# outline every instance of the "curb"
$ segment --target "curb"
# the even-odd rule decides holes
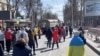
[[[90,44],[87,42],[86,45],[90,47],[96,54],[100,55],[100,51],[99,51]]]

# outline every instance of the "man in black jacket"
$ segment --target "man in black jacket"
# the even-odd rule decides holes
[[[72,37],[73,29],[70,25],[69,27],[69,29],[70,39]]]
[[[51,47],[51,43],[52,37],[52,32],[50,28],[49,27],[46,31],[46,36],[48,41],[47,44],[47,48],[49,45],[49,49]]]
[[[86,40],[84,36],[84,31],[82,27],[81,27],[77,30],[81,32],[80,33],[79,35],[82,39],[84,43],[85,44],[86,44]]]

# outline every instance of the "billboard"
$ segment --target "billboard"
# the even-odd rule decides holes
[[[10,20],[10,11],[0,11],[0,20]]]
[[[100,16],[100,0],[86,0],[85,3],[85,16]]]

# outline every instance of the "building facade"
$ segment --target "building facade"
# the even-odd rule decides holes
[[[6,0],[0,0],[0,11],[7,10],[7,4]]]
[[[0,0],[0,11],[6,11],[7,9],[7,4],[6,0]],[[0,18],[0,26],[4,25],[6,23],[3,23],[3,22]]]

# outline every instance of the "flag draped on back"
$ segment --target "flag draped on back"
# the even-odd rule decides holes
[[[68,50],[69,49],[67,52],[67,56],[84,56],[84,43],[82,39],[78,36],[74,36],[70,43]]]

